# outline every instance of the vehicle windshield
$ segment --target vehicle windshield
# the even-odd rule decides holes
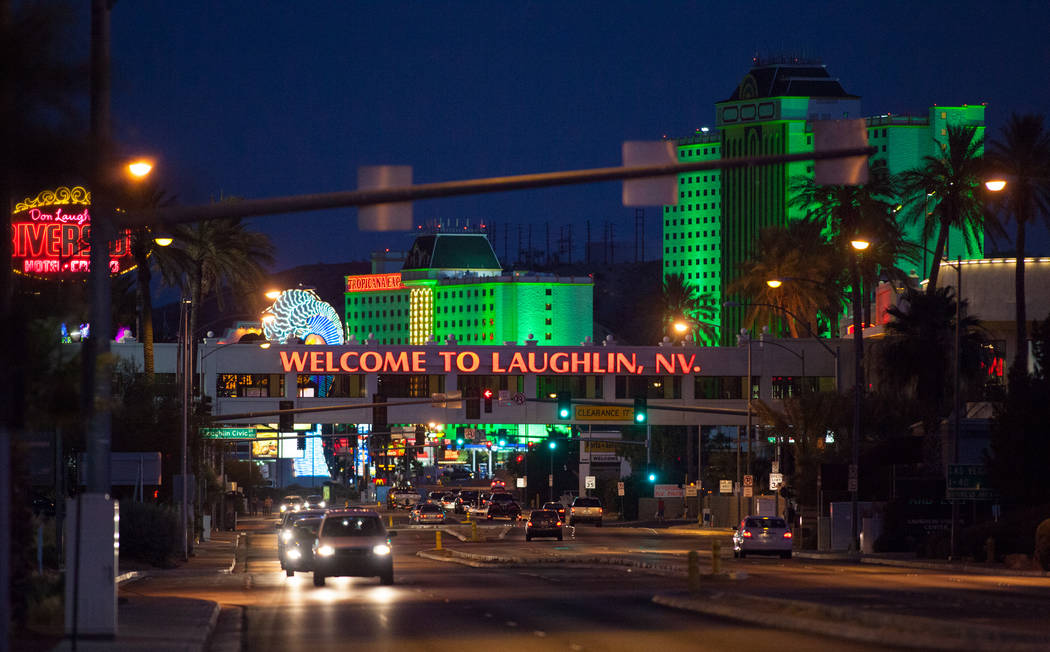
[[[765,529],[774,528],[778,528],[782,529],[786,528],[786,524],[784,520],[780,518],[770,517],[753,517],[746,519],[745,526],[748,528],[761,528]]]
[[[302,500],[300,496],[295,495],[286,496],[283,500],[283,502],[288,503],[299,502]]]
[[[543,505],[543,510],[560,510],[565,508],[559,503],[549,502]]]
[[[514,502],[514,498],[511,494],[503,493],[498,494],[494,494],[491,500],[493,501],[506,502]]]
[[[383,533],[382,525],[378,518],[358,516],[347,516],[343,517],[329,517],[324,522],[321,534],[326,537],[378,536]]]
[[[312,495],[307,497],[307,501],[313,503],[318,503],[322,501],[323,500],[322,496],[318,495]]]
[[[311,539],[315,537],[322,521],[318,518],[301,519],[294,524],[293,529],[295,536],[301,539]]]
[[[557,512],[552,510],[536,510],[531,513],[530,518],[534,520],[538,520],[551,519],[556,520],[558,516]]]
[[[573,506],[578,507],[600,507],[601,505],[600,501],[595,498],[578,498],[574,501]]]
[[[431,504],[425,504],[420,507],[420,512],[437,513],[441,512],[441,509],[437,505]]]

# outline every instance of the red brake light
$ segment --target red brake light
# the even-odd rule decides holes
[[[748,530],[744,530],[742,534],[743,539],[744,538],[752,538],[752,533]]]
[[[527,521],[526,525],[530,527],[533,525],[531,520]]]
[[[603,508],[600,508],[599,506],[599,512],[600,514],[603,513]]]
[[[559,520],[557,523],[557,527],[562,527],[563,525],[563,523]]]
[[[571,513],[575,513],[575,507],[572,507],[571,509]]]
[[[787,539],[791,539],[792,538],[792,534],[790,531],[786,531],[783,535],[783,538]]]

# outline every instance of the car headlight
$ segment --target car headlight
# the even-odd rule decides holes
[[[290,529],[286,529],[281,532],[281,538],[283,542],[288,543],[292,538],[292,533]]]
[[[301,558],[302,554],[297,548],[293,548],[286,551],[286,557],[291,560],[297,560]]]
[[[390,554],[391,550],[390,546],[387,544],[378,544],[373,547],[372,551],[376,555],[386,555]]]
[[[280,512],[284,513],[287,509],[287,505],[280,505]]]
[[[324,508],[326,507],[326,502],[322,500],[319,504],[319,507],[323,509]]]
[[[334,555],[335,549],[330,545],[325,544],[321,546],[316,550],[318,555],[326,557]]]

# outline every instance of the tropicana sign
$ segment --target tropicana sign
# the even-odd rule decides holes
[[[482,373],[497,375],[504,374],[531,374],[642,375],[646,373],[658,375],[684,375],[700,373],[701,369],[697,354],[673,353],[653,353],[651,368],[647,365],[648,359],[641,359],[638,352],[582,351],[527,351],[495,350],[491,351],[455,350],[436,350],[429,348],[391,351],[327,349],[318,350],[278,351],[284,373],[412,373],[443,372],[478,373],[484,360],[487,364]]]

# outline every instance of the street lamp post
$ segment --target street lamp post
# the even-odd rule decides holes
[[[850,242],[856,254],[853,259],[853,280],[852,297],[854,353],[854,371],[855,389],[851,444],[851,461],[848,480],[851,497],[851,535],[849,549],[854,552],[859,551],[858,529],[859,448],[862,402],[864,384],[863,371],[863,328],[861,311],[862,299],[861,276],[859,266],[859,254],[871,245],[868,241],[857,238]]]
[[[556,444],[553,440],[548,442],[550,465],[550,472],[548,480],[549,488],[549,501],[553,502],[554,477],[553,472],[553,457],[556,446]]]

